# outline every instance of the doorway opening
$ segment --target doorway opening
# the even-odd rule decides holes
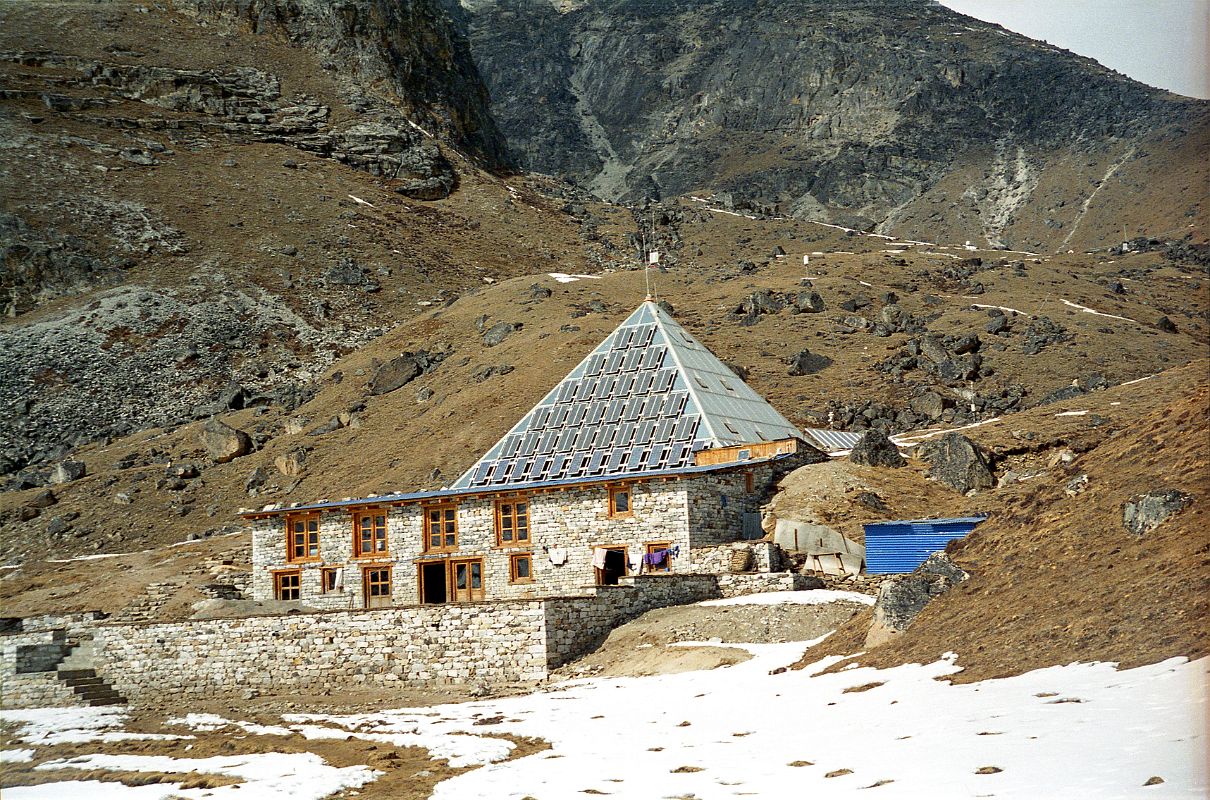
[[[628,574],[627,552],[625,547],[605,548],[604,566],[597,569],[597,585],[617,585],[620,577]]]
[[[437,561],[420,565],[420,576],[421,598],[422,604],[443,604],[447,602],[446,574],[447,570],[445,561]]]

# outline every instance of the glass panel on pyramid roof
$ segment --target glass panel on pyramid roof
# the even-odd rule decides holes
[[[496,488],[547,481],[616,479],[656,468],[670,470],[694,466],[694,453],[702,449],[802,437],[801,432],[657,305],[647,300],[613,331],[495,445],[451,486],[455,489]],[[553,451],[553,458],[533,457]]]

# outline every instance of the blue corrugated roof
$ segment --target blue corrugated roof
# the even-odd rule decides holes
[[[866,565],[868,574],[891,574],[912,572],[924,562],[931,553],[942,551],[950,541],[964,537],[987,518],[986,514],[966,517],[916,520],[890,521],[864,524]]]
[[[601,482],[605,480],[630,480],[703,473],[762,464],[787,458],[795,454],[785,453],[763,458],[734,462],[683,467],[673,470],[654,471],[617,476],[585,478],[517,484],[499,487],[455,488],[406,493],[398,493],[336,501],[330,501],[260,510],[244,510],[240,515],[247,516],[271,515],[376,504],[385,504],[470,495],[489,494],[497,492],[515,492]]]

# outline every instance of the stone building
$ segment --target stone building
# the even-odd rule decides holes
[[[439,490],[263,509],[243,515],[253,523],[253,598],[295,600],[317,609],[368,608],[571,596],[637,573],[724,573],[733,571],[733,543],[761,537],[759,508],[782,475],[803,464],[827,459],[797,429],[655,303],[646,300],[451,487]],[[766,547],[757,569],[774,570],[775,549]]]

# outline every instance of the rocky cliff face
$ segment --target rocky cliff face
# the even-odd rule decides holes
[[[409,121],[437,130],[454,144],[482,158],[490,167],[504,164],[505,148],[488,109],[488,95],[472,61],[465,38],[456,31],[449,16],[435,0],[356,0],[335,4],[321,0],[189,0],[183,5],[200,15],[239,21],[256,33],[285,36],[290,42],[309,48],[322,57],[322,67],[339,75],[355,105],[370,109],[384,101],[400,108]]]
[[[1186,100],[1131,81],[1081,57],[966,17],[926,0],[719,0],[599,0],[557,4],[546,0],[480,0],[467,4],[472,51],[492,94],[494,112],[516,158],[526,168],[568,176],[606,198],[625,201],[714,190],[801,217],[867,226],[912,215],[904,210],[955,170],[970,163],[983,168],[962,193],[945,198],[980,217],[993,244],[1012,226],[1012,215],[1036,191],[1040,173],[1062,161],[1112,163],[1110,143],[1130,142],[1204,115],[1207,103]]]

